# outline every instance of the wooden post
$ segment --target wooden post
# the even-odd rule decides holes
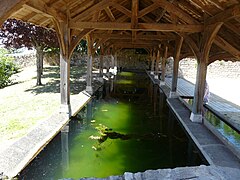
[[[117,52],[115,52],[114,57],[114,71],[117,75],[118,68],[118,65]]]
[[[165,85],[165,80],[166,66],[166,62],[168,51],[168,47],[166,46],[165,48],[164,55],[162,59],[162,63],[160,64],[162,64],[161,69],[161,78],[160,85]]]
[[[100,60],[99,65],[99,81],[103,82],[103,54],[104,56],[103,44],[100,49],[100,58],[99,62]]]
[[[178,73],[179,66],[180,56],[181,49],[183,41],[183,37],[180,37],[180,38],[177,43],[176,45],[175,54],[173,69],[172,82],[171,91],[169,96],[170,98],[174,98],[178,97],[177,90]]]
[[[198,58],[198,62],[197,73],[196,82],[195,86],[194,99],[192,111],[190,118],[191,121],[195,122],[202,123],[203,99],[204,94],[205,90],[205,84],[206,80],[207,68],[209,56],[210,48],[211,50],[212,43],[223,23],[222,22],[211,25],[210,25],[205,28],[200,49],[200,54]]]
[[[155,59],[155,53],[153,49],[151,57],[151,75],[154,75],[154,71]]]
[[[88,52],[87,68],[87,77],[86,81],[87,81],[86,91],[90,94],[94,93],[93,92],[92,83],[92,69],[93,61],[92,63],[93,59],[92,44],[92,39],[90,35],[87,35]]]
[[[154,79],[159,79],[158,75],[159,77],[159,69],[160,55],[160,50],[158,50],[157,53],[156,61],[155,68],[155,74]]]
[[[70,96],[70,56],[69,52],[70,36],[70,29],[68,26],[68,22],[63,22],[58,24],[61,27],[59,31],[60,47],[60,85],[61,101],[60,113],[65,113],[71,116]]]

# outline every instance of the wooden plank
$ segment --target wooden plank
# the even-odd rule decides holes
[[[170,24],[150,23],[138,23],[138,28],[134,29],[131,27],[131,23],[127,23],[107,22],[76,22],[70,21],[70,28],[75,29],[79,29],[90,28],[104,30],[131,30],[144,31],[142,30],[154,31],[173,32],[177,31],[178,32],[193,32],[191,33],[198,32],[202,32],[203,30],[203,25],[198,25],[178,24]]]
[[[0,3],[0,27],[4,22],[7,18],[8,18],[15,12],[21,8],[23,7],[21,6],[27,2],[27,0],[1,0]]]

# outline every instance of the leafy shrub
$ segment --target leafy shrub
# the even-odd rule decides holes
[[[6,55],[9,52],[6,49],[2,48],[0,48],[0,88],[2,88],[6,86],[11,82],[9,78],[10,78],[12,74],[16,73],[18,70],[18,68],[13,61],[13,58]]]

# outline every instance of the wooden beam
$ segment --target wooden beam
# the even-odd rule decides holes
[[[86,29],[82,30],[74,39],[73,38],[70,44],[69,51],[70,51],[70,55],[71,55],[76,47],[84,36],[88,34],[94,30],[92,29]]]
[[[138,26],[138,14],[139,4],[139,0],[132,0],[132,10],[131,23],[131,27],[132,29],[136,29]]]
[[[123,6],[117,3],[113,2],[109,2],[109,5],[113,6],[115,8],[119,11],[128,16],[129,17],[131,17],[132,14],[130,10],[129,10]]]
[[[155,67],[155,77],[153,78],[158,79],[160,78],[158,78],[159,74],[159,69],[160,55],[160,50],[157,50],[156,62]]]
[[[75,22],[71,21],[70,24],[70,28],[75,29],[79,29],[90,28],[104,30],[134,30],[141,31],[145,30],[150,31],[154,31],[173,32],[190,32],[192,33],[197,32],[202,32],[203,30],[203,25],[198,25],[178,24],[172,24],[148,23],[138,23],[138,28],[134,29],[131,27],[131,23],[127,23],[107,22]]]
[[[1,0],[0,3],[0,27],[4,22],[4,21],[10,17],[13,13],[23,7],[21,6],[27,2],[27,0]]]
[[[197,45],[195,41],[192,39],[194,38],[192,38],[188,35],[187,34],[179,33],[179,35],[183,37],[185,42],[188,44],[186,45],[188,45],[198,61],[198,57],[200,57],[200,49]]]
[[[183,42],[183,37],[179,37],[181,38],[176,42],[175,54],[174,59],[173,71],[172,82],[171,91],[174,95],[173,96],[177,95],[175,94],[177,90],[177,86],[178,74],[179,67],[180,55]]]
[[[209,53],[214,39],[220,29],[223,24],[221,21],[220,23],[216,23],[213,25],[207,26],[204,32],[200,49],[201,55],[200,59],[206,61],[207,64],[208,61]]]
[[[115,20],[115,18],[110,8],[108,7],[110,6],[107,7],[104,9],[111,21],[114,22]]]
[[[141,35],[137,34],[137,39],[144,40],[174,40],[175,38],[175,36],[169,35]],[[131,39],[132,37],[131,35],[115,34],[105,34],[105,33],[103,34],[92,33],[93,38],[101,38],[118,39]]]
[[[90,93],[91,94],[93,93],[92,84],[92,70],[93,62],[92,64],[93,60],[93,40],[91,36],[89,35],[87,35],[86,40],[87,38],[88,53],[87,68],[87,76],[86,83],[87,81],[86,91]]]
[[[217,60],[228,60],[235,59],[235,57],[227,52],[221,52],[210,56],[209,58],[208,65],[216,61]]]
[[[162,59],[162,70],[161,77],[161,81],[165,81],[166,66],[166,60],[168,56],[168,46],[165,46],[164,55]]]
[[[139,10],[138,18],[140,18],[153,11],[157,9],[158,7],[159,9],[159,5],[156,3],[151,4],[150,6],[148,6],[140,11]]]
[[[151,18],[147,16],[144,16],[140,18],[146,23],[155,23],[155,21]]]
[[[166,12],[166,9],[163,9],[160,14],[156,19],[155,21],[158,22],[160,21]],[[171,0],[168,2],[173,3],[174,0]]]
[[[239,17],[240,15],[240,5],[235,5],[223,11],[222,12],[215,15],[206,20],[206,24],[212,24],[218,22],[225,22],[230,20],[236,17]]]
[[[192,24],[198,24],[198,21],[197,21],[191,16],[187,13],[175,5],[170,2],[166,0],[151,0],[154,2],[158,3],[159,6],[164,9],[168,12],[171,13],[175,15],[187,23]]]
[[[216,36],[214,40],[214,43],[219,47],[224,50],[228,52],[238,59],[240,59],[240,50],[239,50],[234,47],[228,42],[221,37],[220,36]]]
[[[146,45],[140,44],[131,44],[119,43],[121,44],[118,43],[114,44],[110,44],[114,46],[114,47],[121,48],[150,48],[157,47],[151,44],[146,44],[148,45],[144,44]]]
[[[235,33],[240,37],[240,32],[238,27],[233,24],[229,23],[230,22],[225,22],[224,25],[226,27],[231,30],[231,31]]]
[[[102,0],[102,1],[87,9],[73,18],[72,20],[75,21],[80,21],[87,17],[91,16],[95,14],[97,12],[104,9],[105,8],[109,6],[109,0]]]
[[[33,0],[29,1],[25,4],[22,6],[25,8],[35,12],[43,15],[44,16],[51,18],[55,18],[59,21],[65,21],[63,22],[67,21],[66,16],[66,15],[61,12],[54,9],[55,8],[50,8],[42,1],[36,1]]]
[[[219,22],[212,25],[207,26],[204,31],[200,48],[200,56],[196,58],[198,58],[197,74],[195,88],[194,96],[194,100],[192,108],[192,111],[190,119],[194,122],[202,122],[203,98],[204,98],[205,88],[207,69],[208,62],[209,56],[209,54],[213,41],[217,34],[223,23]]]

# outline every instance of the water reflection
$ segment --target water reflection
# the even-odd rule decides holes
[[[230,127],[225,123],[219,119],[219,118],[209,111],[208,110],[205,114],[205,118],[222,134],[226,139],[238,149],[240,150],[240,134],[238,133]]]
[[[62,165],[63,171],[67,170],[69,167],[69,150],[68,137],[69,129],[69,125],[67,124],[61,131],[61,143],[62,159]]]
[[[154,86],[148,79],[146,75],[141,73],[124,73],[119,75],[115,81],[106,83],[104,87],[101,89],[102,93],[95,94],[96,98],[92,101],[71,120],[69,124],[69,132],[62,131],[61,138],[62,155],[56,160],[58,163],[55,169],[49,166],[45,166],[46,171],[52,170],[52,173],[40,179],[48,179],[92,177],[104,177],[122,174],[127,171],[132,172],[144,171],[148,169],[171,168],[182,166],[188,166],[204,164],[195,147],[191,145],[188,138],[166,105],[166,100],[163,93],[159,90],[158,86]],[[32,178],[36,172],[41,173],[33,169],[40,166],[42,162],[34,160],[28,168],[23,172],[21,177],[28,179]],[[46,152],[45,161],[48,161],[54,152]],[[61,163],[64,169],[58,168]],[[131,81],[131,83],[121,83]],[[34,166],[37,162],[38,166]]]

